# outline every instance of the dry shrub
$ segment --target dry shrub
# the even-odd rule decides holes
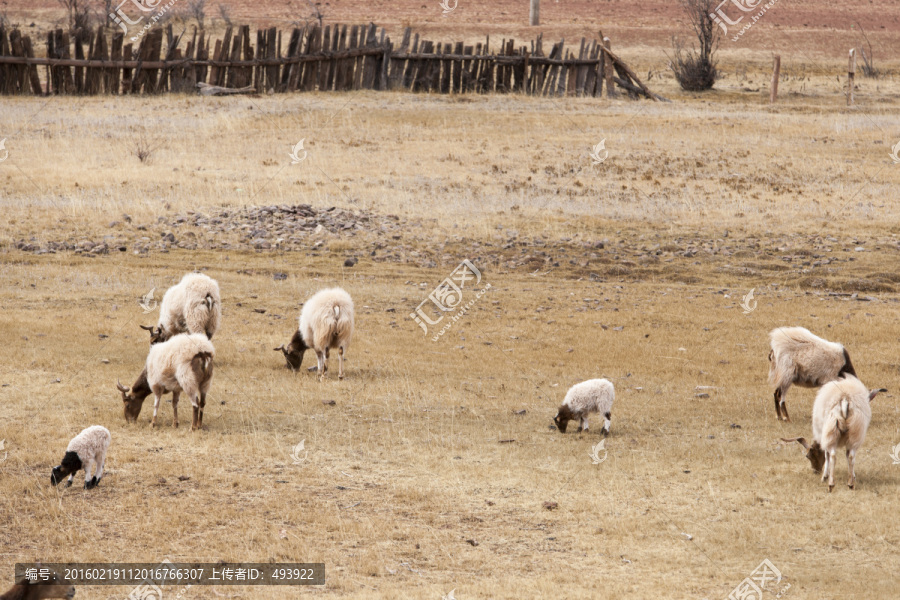
[[[674,57],[670,59],[670,66],[681,88],[687,91],[703,91],[711,89],[719,76],[714,55],[719,41],[719,28],[708,16],[715,11],[717,5],[715,0],[680,0],[689,20],[694,33],[699,43],[699,49],[692,48],[686,51],[681,43],[673,38]]]

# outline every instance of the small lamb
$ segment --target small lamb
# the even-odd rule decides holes
[[[593,379],[576,384],[569,389],[553,420],[560,432],[565,433],[569,420],[579,419],[579,427],[577,432],[588,431],[587,414],[597,412],[604,414],[605,422],[602,432],[605,436],[609,434],[611,419],[611,410],[615,395],[613,383],[605,379]]]
[[[221,301],[218,283],[203,273],[187,273],[178,284],[169,288],[163,297],[160,307],[160,317],[157,327],[139,326],[151,333],[151,345],[163,342],[180,333],[205,334],[210,341],[218,327],[221,317]]]
[[[144,369],[130,390],[117,381],[117,387],[122,395],[126,421],[136,421],[139,415],[145,398],[152,392],[155,397],[154,408],[151,426],[155,427],[161,397],[166,393],[172,392],[173,418],[173,426],[178,428],[177,407],[180,394],[184,391],[190,399],[193,408],[192,431],[202,428],[202,420],[207,394],[213,375],[213,360],[215,353],[214,347],[204,334],[179,334],[164,342],[151,346]]]
[[[91,489],[97,486],[102,478],[107,452],[111,439],[111,434],[104,426],[94,425],[83,430],[69,442],[66,452],[59,466],[53,467],[51,475],[51,483],[55,486],[68,475],[67,487],[72,485],[74,474],[83,468],[85,472],[85,489]]]
[[[812,445],[808,444],[805,438],[781,438],[786,442],[798,441],[807,451],[807,457],[814,471],[822,473],[822,481],[828,480],[829,493],[835,485],[833,476],[836,448],[845,447],[849,469],[848,487],[854,489],[856,480],[855,471],[855,454],[864,441],[871,418],[871,409],[870,404],[878,393],[887,392],[885,388],[868,390],[856,376],[848,376],[825,384],[817,394],[813,409],[812,427],[813,431]]]
[[[810,388],[819,387],[844,375],[857,376],[848,353],[841,344],[828,341],[816,336],[803,327],[778,327],[769,333],[771,349],[769,356],[769,383],[775,386],[774,397],[777,420],[790,421],[786,408],[785,400],[786,392],[792,384]]]
[[[344,378],[343,363],[344,356],[354,331],[354,306],[350,295],[342,288],[330,288],[319,291],[304,304],[300,316],[298,331],[294,333],[288,348],[283,345],[274,349],[282,352],[289,367],[295,370],[300,368],[305,351],[310,348],[314,349],[318,362],[317,367],[318,379],[324,379],[327,368],[325,362],[329,355],[330,349],[337,348],[339,352],[339,380]]]

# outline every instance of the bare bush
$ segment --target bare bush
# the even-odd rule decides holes
[[[876,78],[880,77],[881,73],[874,65],[874,56],[871,43],[867,35],[860,24],[856,23],[865,42],[865,46],[860,45],[860,54],[863,60],[863,65],[861,66],[861,70],[864,76],[870,78]],[[868,52],[866,51],[866,47],[868,47]]]
[[[144,128],[133,133],[131,137],[131,153],[138,158],[141,163],[149,164],[151,161],[155,152],[164,146],[164,142],[150,135]]]
[[[674,57],[670,59],[670,66],[681,88],[687,91],[702,91],[712,89],[719,75],[716,66],[715,53],[719,47],[720,31],[709,15],[715,12],[717,5],[716,0],[680,0],[699,44],[699,49],[693,47],[687,51],[681,43],[673,38]]]
[[[207,2],[207,0],[189,0],[187,7],[187,14],[196,21],[199,29],[204,29],[204,25],[206,17],[207,16],[205,11]]]
[[[221,18],[229,28],[233,25],[231,17],[230,8],[226,5],[220,3],[218,6],[219,13]]]
[[[80,39],[87,35],[91,28],[94,17],[89,0],[58,0],[58,3],[66,9],[69,33],[73,38]]]

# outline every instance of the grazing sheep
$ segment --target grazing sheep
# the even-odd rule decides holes
[[[769,333],[771,349],[769,356],[769,383],[775,386],[774,397],[777,420],[790,421],[786,408],[785,399],[786,392],[792,384],[810,388],[819,387],[846,374],[855,376],[856,374],[848,353],[841,344],[825,340],[816,336],[803,327],[778,327]]]
[[[172,336],[182,333],[205,334],[210,341],[218,327],[221,317],[221,303],[219,287],[216,281],[201,273],[187,273],[179,283],[167,290],[160,305],[160,318],[157,327],[140,326],[151,333],[151,345],[169,340]]]
[[[349,294],[341,288],[332,288],[319,291],[305,303],[301,312],[298,331],[294,334],[287,349],[283,345],[278,348],[284,355],[289,367],[296,370],[300,367],[305,351],[311,347],[315,352],[318,362],[317,366],[318,378],[324,379],[327,369],[325,362],[331,348],[337,348],[339,353],[339,379],[344,379],[343,359],[354,330],[354,309],[353,302]]]
[[[0,595],[0,600],[42,600],[54,598],[66,598],[70,600],[76,595],[75,587],[65,580],[59,577],[55,572],[51,572],[47,580],[40,579],[33,582],[25,577],[18,579],[10,589]]]
[[[579,419],[579,427],[577,432],[588,430],[587,414],[597,412],[604,414],[605,422],[602,433],[608,435],[611,422],[611,410],[615,395],[613,383],[605,379],[593,379],[576,384],[569,389],[553,420],[561,433],[565,433],[569,420]]]
[[[848,376],[842,379],[826,383],[819,391],[814,404],[812,426],[813,432],[812,445],[808,444],[805,438],[781,438],[787,442],[798,441],[807,451],[807,456],[815,472],[821,472],[823,482],[827,477],[829,492],[834,488],[834,468],[836,449],[843,446],[846,450],[849,470],[848,486],[853,490],[856,482],[855,469],[855,454],[864,441],[871,418],[871,402],[878,393],[888,391],[884,388],[868,390],[855,376]]]
[[[72,486],[74,474],[83,468],[85,472],[85,489],[91,489],[97,486],[102,478],[107,452],[111,439],[111,434],[104,426],[94,425],[83,430],[69,442],[66,452],[60,464],[52,469],[51,478],[52,485],[57,485],[64,477],[68,476],[66,487]]]
[[[180,394],[184,391],[190,399],[193,408],[192,431],[202,427],[202,420],[207,394],[213,375],[213,361],[215,351],[211,342],[202,334],[178,334],[167,341],[152,346],[148,355],[145,367],[130,390],[117,381],[117,387],[122,396],[126,421],[136,421],[140,413],[144,399],[152,392],[155,397],[154,408],[151,426],[155,427],[161,396],[172,391],[173,417],[173,426],[178,428],[177,407]]]

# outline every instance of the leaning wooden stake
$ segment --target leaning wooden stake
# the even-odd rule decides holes
[[[848,81],[847,105],[851,107],[854,103],[853,93],[854,91],[854,83],[856,67],[856,56],[855,49],[850,49],[849,54]]]
[[[612,58],[608,52],[602,52],[604,63],[604,70],[607,98],[615,98],[619,95],[613,84],[614,71]],[[611,50],[611,41],[609,37],[604,37],[601,39],[606,50]]]
[[[774,58],[773,67],[773,73],[772,77],[770,99],[770,103],[775,103],[777,99],[779,78],[780,74],[780,56],[777,54]]]

